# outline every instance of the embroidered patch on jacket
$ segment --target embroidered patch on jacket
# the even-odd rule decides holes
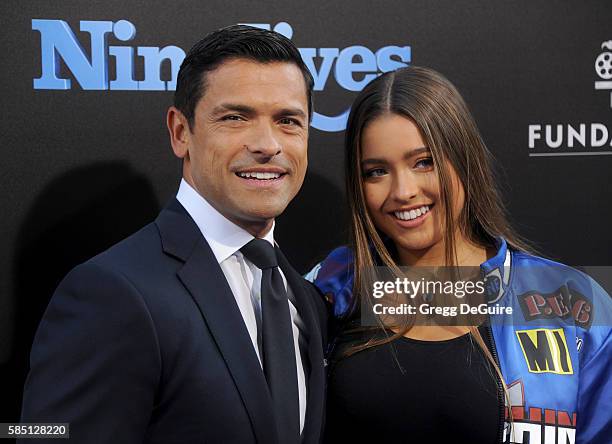
[[[551,293],[543,293],[535,291],[531,291],[518,296],[521,308],[526,321],[531,321],[537,319],[547,319],[556,318],[567,319],[572,318],[576,325],[588,330],[590,328],[593,318],[593,307],[591,302],[576,290],[570,289],[565,285]]]
[[[573,374],[572,364],[564,331],[563,329],[543,329],[517,330],[516,334],[520,344],[530,373],[536,373]]]

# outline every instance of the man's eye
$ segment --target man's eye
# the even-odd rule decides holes
[[[433,158],[429,157],[418,160],[415,164],[415,168],[420,169],[431,169],[433,166]]]
[[[283,125],[292,125],[301,126],[301,122],[299,120],[292,118],[287,117],[279,120],[279,123]]]
[[[379,177],[385,175],[387,171],[381,168],[377,168],[375,169],[368,170],[363,173],[363,174],[365,178]]]
[[[231,121],[240,121],[245,120],[242,116],[238,115],[227,115],[222,118],[222,120]]]

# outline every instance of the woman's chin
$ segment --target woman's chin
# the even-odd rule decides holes
[[[401,237],[392,238],[394,242],[397,249],[402,250],[408,253],[418,254],[431,249],[437,243],[433,237],[429,236],[410,236],[410,238],[403,236]]]

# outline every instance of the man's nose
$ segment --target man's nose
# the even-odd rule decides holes
[[[282,153],[282,147],[279,139],[272,124],[266,123],[262,123],[255,128],[254,131],[253,136],[247,145],[247,149],[252,153],[267,157],[272,157]]]

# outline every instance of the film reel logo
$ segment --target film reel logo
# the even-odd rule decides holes
[[[601,48],[604,51],[595,59],[595,70],[597,74],[602,80],[595,82],[595,90],[612,90],[612,40],[609,40],[602,43]],[[612,109],[612,91],[610,94],[610,106]]]

